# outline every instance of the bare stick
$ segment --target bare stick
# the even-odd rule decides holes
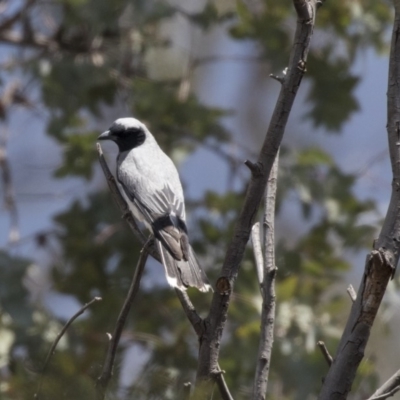
[[[191,391],[191,382],[187,382],[183,384],[183,400],[188,400],[190,399]]]
[[[332,365],[333,359],[328,350],[324,342],[322,341],[318,341],[317,344],[326,361],[329,367],[330,366]]]
[[[245,200],[239,216],[225,257],[220,276],[217,283],[209,313],[205,325],[206,329],[200,341],[200,347],[196,386],[204,394],[204,390],[200,386],[208,386],[203,398],[209,398],[213,389],[208,383],[212,378],[212,373],[217,370],[218,361],[221,339],[226,321],[233,288],[251,231],[255,216],[265,191],[266,183],[269,176],[285,130],[286,124],[305,71],[306,62],[313,30],[317,4],[316,0],[304,1],[295,0],[294,2],[298,17],[293,47],[290,56],[287,75],[281,89],[261,151],[257,162],[260,167],[260,173],[252,173]]]
[[[396,387],[390,391],[379,396],[374,397],[370,400],[383,400],[388,398],[392,396],[400,390],[400,386],[398,386]]]
[[[253,225],[251,233],[251,238],[253,247],[253,251],[255,259],[257,273],[258,279],[260,286],[260,288],[262,288],[262,284],[264,277],[264,262],[262,252],[260,233],[260,226],[259,222],[257,222]]]
[[[400,370],[399,370],[388,379],[381,387],[377,389],[374,393],[368,400],[378,400],[387,398],[394,395],[396,392],[400,390]],[[381,397],[381,396],[385,396],[386,397]]]
[[[194,329],[196,333],[200,338],[203,332],[203,319],[200,317],[191,301],[187,293],[187,292],[179,290],[180,289],[175,288],[175,292],[189,321]]]
[[[357,295],[352,285],[350,284],[347,289],[347,293],[348,293],[353,303],[356,301],[357,297]]]
[[[151,236],[145,244],[141,251],[137,266],[126,298],[117,320],[113,335],[110,341],[106,357],[101,375],[97,378],[96,387],[96,400],[104,399],[106,390],[109,382],[112,376],[115,358],[118,345],[126,320],[134,299],[139,289],[141,279],[147,259],[149,249],[154,239]]]
[[[398,144],[400,140],[400,107],[400,58],[400,1],[395,3],[395,15],[390,54],[388,88],[387,94],[388,114],[387,130],[389,142],[389,147],[393,176],[392,193],[386,217],[380,234],[374,245],[374,249],[367,257],[364,272],[356,300],[353,304],[345,329],[338,347],[334,362],[331,366],[325,380],[318,400],[326,400],[334,398],[338,400],[345,400],[349,393],[359,365],[364,355],[364,350],[367,344],[372,327],[388,283],[393,275],[399,259],[400,243],[400,193],[398,189],[400,180],[400,156]]]
[[[223,400],[233,400],[233,398],[231,394],[224,378],[224,375],[225,371],[221,370],[220,370],[214,374],[214,378],[217,384],[220,393]]]
[[[84,313],[86,309],[96,302],[103,300],[101,297],[94,297],[91,301],[87,303],[76,312],[67,322],[63,327],[55,339],[48,353],[43,366],[41,373],[37,390],[34,396],[35,399],[39,399],[40,392],[42,387],[43,378],[47,367],[53,354],[54,354],[57,346],[60,340],[65,333],[69,327],[78,317]]]
[[[275,278],[277,269],[275,266],[275,245],[274,230],[275,210],[279,153],[277,153],[267,184],[265,195],[265,204],[263,225],[264,227],[264,234],[263,241],[264,247],[263,280],[260,286],[263,297],[261,319],[261,328],[257,361],[253,390],[253,400],[264,400],[266,395],[267,389],[273,341],[275,314]]]

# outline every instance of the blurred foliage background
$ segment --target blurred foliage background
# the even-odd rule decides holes
[[[0,112],[0,165],[2,173],[2,200],[1,219],[4,243],[0,253],[0,399],[32,399],[46,355],[59,329],[76,310],[95,296],[104,298],[72,325],[61,341],[43,380],[41,399],[93,399],[94,381],[101,371],[108,340],[105,332],[111,332],[127,291],[140,249],[113,203],[96,160],[95,139],[116,117],[132,115],[146,122],[160,144],[180,168],[187,193],[190,238],[212,282],[216,279],[250,177],[242,162],[247,158],[254,159],[267,127],[264,122],[272,110],[279,84],[267,78],[270,73],[279,74],[286,66],[296,23],[292,1],[194,0],[187,2],[159,0],[4,0],[0,2],[1,85]],[[278,303],[275,340],[268,399],[314,399],[327,367],[315,344],[321,338],[334,353],[349,307],[344,280],[357,254],[370,247],[382,216],[374,199],[357,194],[357,173],[346,171],[324,142],[323,135],[340,134],[354,113],[361,112],[356,90],[362,78],[353,65],[368,52],[387,54],[392,15],[390,1],[327,1],[319,11],[306,74],[296,108],[296,126],[289,125],[290,137],[282,146],[278,185],[277,228]],[[109,392],[109,399],[178,399],[185,382],[194,380],[198,343],[174,293],[165,283],[161,265],[149,260],[142,288],[123,334]],[[236,286],[223,341],[220,364],[236,400],[249,398],[255,369],[261,302],[252,253],[249,246]],[[13,182],[13,172],[22,166],[38,173],[29,163],[31,159],[58,160],[51,167],[51,187],[78,183],[79,191],[71,191],[61,206],[35,215],[35,201],[53,202],[57,199],[26,195],[35,185],[28,176],[22,183]],[[224,108],[217,103],[226,87],[218,85],[228,63],[252,64],[253,77],[229,74],[230,87],[249,79],[253,81],[252,92],[241,92],[234,107]],[[374,355],[363,362],[355,388],[355,399],[369,395],[378,381]],[[31,149],[22,156],[6,156],[16,134]],[[201,314],[207,313],[211,295],[188,291]],[[245,51],[236,57],[225,50],[235,42]],[[111,146],[105,147],[111,166],[117,150]],[[211,182],[213,189],[201,190],[205,182]],[[212,74],[211,83],[202,71]]]

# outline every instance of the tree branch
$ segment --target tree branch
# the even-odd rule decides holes
[[[264,248],[263,279],[260,286],[263,299],[262,305],[261,322],[261,329],[255,376],[253,390],[253,400],[264,400],[267,392],[268,379],[270,364],[274,335],[275,309],[275,278],[277,269],[275,265],[275,242],[274,231],[275,209],[279,157],[279,151],[273,165],[267,184],[265,195],[265,206],[263,226],[264,226]]]
[[[389,378],[389,380],[384,383],[381,387],[376,390],[372,396],[367,399],[369,400],[373,400],[384,399],[394,395],[396,392],[400,390],[400,370],[399,370]],[[386,397],[381,397],[381,396],[385,396]]]
[[[354,289],[354,287],[350,284],[347,289],[347,292],[353,303],[354,302],[355,302],[357,298],[357,295]]]
[[[367,256],[364,273],[357,297],[353,305],[333,363],[330,368],[324,382],[320,395],[318,400],[342,400],[347,398],[358,367],[364,355],[364,350],[367,344],[371,329],[388,283],[394,272],[399,259],[400,239],[400,154],[398,150],[398,143],[400,139],[400,110],[399,106],[400,102],[400,14],[397,6],[393,30],[389,66],[388,103],[388,118],[387,129],[389,141],[389,147],[393,174],[392,193],[390,203],[382,229],[378,238],[374,244],[374,250]]]
[[[322,341],[318,341],[317,344],[326,361],[329,367],[330,365],[331,367],[333,360],[333,359],[328,350],[324,342]]]
[[[0,32],[1,32],[10,28],[20,19],[23,17],[35,2],[37,0],[27,0],[25,4],[21,6],[19,10],[17,11],[12,15],[0,21]]]
[[[400,390],[400,386],[398,386],[396,387],[390,391],[381,395],[374,397],[370,400],[384,400],[392,396]]]
[[[96,387],[96,399],[100,400],[104,399],[108,384],[111,378],[117,349],[121,334],[134,299],[139,289],[141,279],[148,256],[151,245],[153,241],[153,237],[151,236],[142,248],[136,269],[126,298],[117,320],[116,326],[108,347],[106,358],[101,375],[97,378]]]
[[[191,382],[187,382],[183,384],[183,391],[182,396],[183,400],[190,400],[191,390]]]
[[[224,373],[226,372],[222,370],[220,370],[214,374],[214,378],[217,384],[222,400],[233,400],[233,398],[231,394],[224,378]]]
[[[97,149],[99,157],[99,161],[106,179],[113,198],[123,214],[124,219],[127,221],[132,230],[139,240],[146,248],[146,252],[160,262],[160,256],[154,244],[154,240],[148,241],[144,241],[145,237],[138,226],[125,200],[119,190],[116,180],[109,169],[102,150],[101,145],[97,142]],[[189,321],[193,327],[200,340],[204,332],[204,321],[198,314],[187,293],[176,289],[175,292]],[[98,379],[97,385],[98,389],[97,394],[97,399],[103,399],[108,382],[111,377],[112,367],[114,361],[115,351],[113,356],[110,342],[106,362],[102,374]],[[223,376],[218,364],[217,375],[213,376],[218,384],[222,396],[228,396],[229,392]],[[115,342],[115,350],[119,339]],[[105,369],[108,363],[109,367],[106,372]],[[113,340],[117,336],[114,332]],[[222,397],[225,399],[229,399],[229,397]],[[133,279],[132,285],[135,283]]]
[[[191,301],[186,291],[182,291],[178,289],[175,289],[175,292],[189,321],[194,329],[199,338],[203,332],[203,319],[200,317]]]
[[[67,322],[63,327],[55,339],[48,353],[43,366],[41,373],[37,390],[34,396],[35,399],[39,399],[40,392],[42,387],[43,378],[47,367],[49,363],[51,358],[55,352],[55,350],[60,340],[65,333],[69,327],[79,316],[83,314],[86,309],[90,307],[94,303],[103,300],[99,297],[94,297],[91,301],[87,303],[76,312]]]
[[[206,331],[203,335],[200,344],[199,361],[197,375],[197,387],[204,385],[209,386],[208,395],[213,389],[207,384],[212,378],[212,373],[217,370],[218,361],[221,338],[227,316],[232,291],[250,234],[256,214],[265,190],[267,180],[280,145],[288,118],[305,70],[305,66],[314,24],[316,1],[310,1],[307,8],[309,12],[308,19],[304,20],[303,15],[298,15],[297,26],[286,79],[281,88],[280,94],[273,114],[267,134],[258,159],[261,173],[256,175],[252,175],[242,210],[236,224],[232,240],[228,248],[222,269],[220,278],[218,279],[209,314],[205,322]]]

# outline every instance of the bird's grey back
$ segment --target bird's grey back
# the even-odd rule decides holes
[[[173,210],[181,219],[185,220],[184,199],[183,192],[177,169],[171,159],[163,152],[150,132],[146,129],[146,139],[143,144],[137,147],[119,154],[117,162],[118,164],[118,179],[125,187],[134,189],[134,193],[143,204],[154,204],[154,207],[158,208],[156,203],[161,192],[164,194],[168,192],[168,202],[176,205]],[[171,189],[166,191],[166,187]]]

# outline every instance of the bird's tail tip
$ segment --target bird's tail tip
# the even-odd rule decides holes
[[[203,292],[214,291],[206,275],[200,266],[192,249],[190,248],[188,261],[180,260],[175,260],[159,241],[158,243],[158,247],[165,270],[168,284],[172,287],[174,287],[182,291],[186,291],[188,287],[194,287]]]

